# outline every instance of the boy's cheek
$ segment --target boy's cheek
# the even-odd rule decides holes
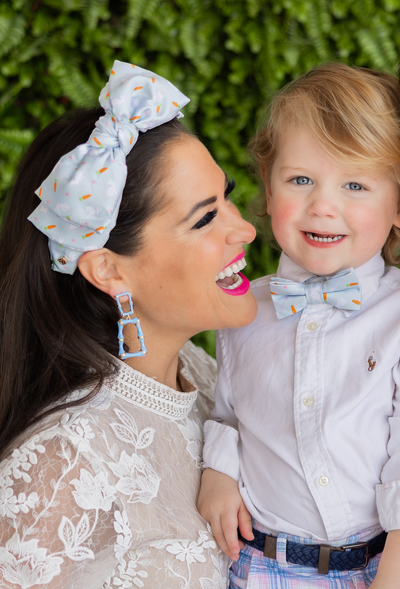
[[[280,229],[291,226],[299,221],[299,204],[295,202],[286,200],[285,202],[279,204],[272,202],[271,203],[267,210],[268,213],[271,217],[273,225]]]
[[[386,220],[382,218],[382,211],[377,208],[371,210],[358,207],[358,208],[348,213],[345,219],[350,230],[354,233],[356,233],[361,236],[371,236],[371,232],[376,234],[380,226],[383,228],[385,224],[387,224]],[[379,223],[380,218],[383,220]]]

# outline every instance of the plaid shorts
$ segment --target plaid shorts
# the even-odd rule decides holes
[[[264,557],[262,552],[245,544],[244,548],[240,553],[239,560],[231,565],[229,572],[230,589],[361,589],[367,589],[371,584],[375,577],[381,555],[372,558],[365,569],[354,571],[331,571],[326,575],[317,574],[317,569],[289,563],[286,560],[286,540],[307,544],[319,544],[312,540],[280,533],[277,542],[277,560]],[[382,529],[378,529],[352,536],[345,540],[330,543],[339,546],[369,539],[380,533]],[[255,528],[268,533],[260,524],[253,522]]]

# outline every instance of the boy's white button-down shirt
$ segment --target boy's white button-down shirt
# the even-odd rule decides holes
[[[379,523],[386,531],[400,528],[400,369],[400,269],[384,267],[383,258],[379,254],[355,271],[362,289],[361,311],[344,311],[327,304],[310,304],[300,313],[278,321],[271,298],[269,284],[271,276],[261,278],[251,284],[259,306],[257,318],[250,326],[219,332],[217,336],[217,356],[219,363],[219,376],[213,420],[205,423],[204,464],[238,480],[242,496],[252,516],[271,531],[288,533],[323,541],[339,540],[370,528],[373,536]],[[300,283],[313,276],[282,253],[277,275]]]

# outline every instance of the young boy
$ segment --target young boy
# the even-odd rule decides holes
[[[400,380],[400,270],[384,266],[399,263],[400,225],[399,200],[400,158],[400,95],[397,80],[391,75],[331,63],[308,73],[278,94],[272,105],[269,121],[253,141],[253,150],[265,184],[266,206],[274,236],[283,251],[277,275],[261,278],[251,285],[260,309],[253,325],[218,333],[219,376],[213,419],[205,426],[204,472],[198,508],[210,525],[221,548],[235,561],[230,572],[231,586],[252,589],[270,587],[367,587],[391,589],[400,587],[400,411],[397,393]]]

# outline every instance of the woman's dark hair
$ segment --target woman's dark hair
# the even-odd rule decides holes
[[[101,107],[90,109],[80,109],[55,120],[38,135],[29,148],[19,167],[15,184],[9,199],[0,234],[0,457],[4,456],[14,441],[22,432],[45,416],[61,408],[86,402],[97,393],[105,378],[116,372],[118,351],[117,330],[118,312],[115,301],[111,297],[92,286],[77,269],[72,276],[52,271],[47,238],[26,219],[41,201],[34,193],[62,156],[87,141],[97,121],[104,113]],[[127,158],[128,175],[115,228],[111,232],[106,247],[117,254],[132,256],[143,247],[143,231],[150,218],[165,206],[160,187],[166,168],[166,146],[191,134],[175,119],[141,135]],[[73,390],[90,386],[88,394],[79,400],[67,403],[65,397]]]

